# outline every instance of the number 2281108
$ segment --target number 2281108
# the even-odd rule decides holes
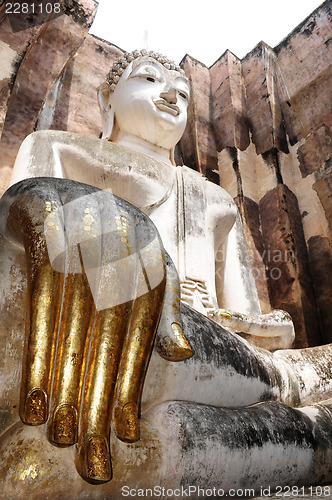
[[[6,14],[49,14],[53,13],[58,14],[61,12],[61,4],[58,2],[54,3],[50,2],[34,2],[30,3],[24,2],[21,3],[17,2],[6,2],[6,8],[5,10]]]

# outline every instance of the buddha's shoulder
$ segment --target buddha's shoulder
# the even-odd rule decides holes
[[[83,148],[85,143],[87,146],[90,144],[97,144],[102,141],[98,138],[97,138],[77,133],[65,131],[55,130],[39,130],[30,134],[25,138],[24,143],[51,143],[76,144],[80,144]]]
[[[35,148],[41,147],[48,149],[56,144],[56,150],[66,149],[69,153],[71,149],[73,154],[87,156],[91,156],[104,164],[129,165],[146,170],[156,170],[158,166],[163,165],[163,162],[145,154],[134,150],[120,144],[99,138],[73,132],[53,130],[40,130],[33,133],[26,137],[22,145]]]
[[[193,189],[198,189],[205,193],[206,198],[209,204],[214,203],[221,203],[219,202],[227,203],[231,205],[235,205],[234,201],[230,194],[222,187],[208,180],[203,174],[185,166],[182,167],[184,182],[193,185]]]

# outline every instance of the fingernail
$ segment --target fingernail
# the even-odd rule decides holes
[[[176,341],[175,348],[174,346],[174,351],[179,358],[178,360],[182,360],[190,358],[193,354],[193,352],[188,342],[183,333],[182,328],[178,323],[172,323],[172,325],[171,325]]]
[[[49,440],[55,444],[63,447],[72,445],[77,442],[77,412],[75,408],[71,405],[67,404],[62,405],[57,407],[54,412],[53,419],[51,423],[51,430],[49,434]]]
[[[114,431],[117,437],[123,441],[127,443],[133,443],[139,440],[138,416],[137,405],[134,403],[126,403],[120,412],[116,412],[113,419],[114,425]]]
[[[232,315],[229,313],[225,311],[219,310],[217,314],[219,318],[224,318],[228,320],[231,319]]]
[[[174,322],[171,325],[172,331],[168,334],[161,337],[157,337],[156,344],[157,350],[161,357],[167,360],[176,362],[185,360],[189,358],[194,354],[189,344],[182,331],[181,327],[178,323]]]
[[[89,482],[96,483],[101,483],[109,481],[112,479],[112,472],[109,449],[107,439],[103,436],[93,436],[88,439],[86,453],[86,478]]]
[[[41,389],[33,389],[28,395],[26,399],[25,406],[25,410],[24,415],[21,415],[21,418],[24,423],[30,425],[37,425],[44,424],[47,419],[47,396],[45,392]]]

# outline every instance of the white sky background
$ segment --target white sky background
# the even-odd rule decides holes
[[[322,3],[321,0],[157,0],[99,0],[99,8],[90,32],[110,42],[127,51],[145,48],[159,52],[179,63],[186,53],[210,67],[227,48],[241,59],[262,40],[273,48]]]

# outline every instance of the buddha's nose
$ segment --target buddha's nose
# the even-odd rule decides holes
[[[165,100],[170,104],[176,104],[177,102],[177,96],[176,89],[174,88],[172,88],[162,93],[161,92],[160,97]]]

